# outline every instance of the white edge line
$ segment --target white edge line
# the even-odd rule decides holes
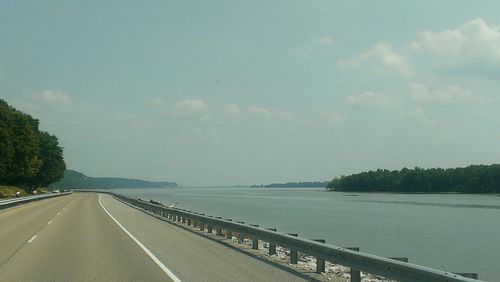
[[[102,204],[101,201],[101,196],[99,195],[98,201],[101,206],[104,210],[127,235],[145,251],[148,255],[165,273],[175,282],[183,282],[174,274],[150,251],[137,239],[127,230],[116,220]]]
[[[28,243],[32,243],[37,237],[37,235],[34,235],[28,242]]]

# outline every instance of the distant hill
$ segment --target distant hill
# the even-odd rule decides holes
[[[89,177],[77,171],[66,169],[63,178],[59,181],[49,185],[49,188],[63,189],[100,189],[123,188],[154,188],[177,187],[177,183],[173,182],[157,182],[134,179],[107,177]]]
[[[264,184],[251,186],[251,187],[258,188],[326,188],[329,182],[321,182],[318,181],[314,182],[296,182],[280,183],[276,183],[264,185],[262,185]]]

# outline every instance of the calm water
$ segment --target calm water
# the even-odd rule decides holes
[[[276,228],[283,233],[298,233],[301,237],[315,239],[326,239],[327,243],[344,247],[360,246],[361,251],[389,257],[408,257],[410,262],[448,271],[461,272],[478,272],[480,280],[499,281],[497,272],[500,268],[500,199],[497,195],[417,194],[374,194],[327,192],[322,189],[272,189],[231,187],[211,188],[183,188],[162,189],[115,189],[115,191],[144,199],[153,199],[168,203],[179,202],[179,207],[211,215],[259,225],[263,227]]]

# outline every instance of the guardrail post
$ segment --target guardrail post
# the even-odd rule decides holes
[[[228,227],[226,227],[226,239],[232,239],[232,230]],[[224,220],[231,221],[232,221],[232,219],[226,219]]]
[[[185,223],[186,223],[186,217],[184,216],[182,216],[182,221],[180,222]]]
[[[216,235],[218,236],[222,236],[222,227],[219,225],[217,225],[216,228]],[[222,219],[222,217],[214,217],[217,219]]]
[[[454,273],[456,274],[467,278],[478,279],[479,279],[478,277],[478,273]]]
[[[203,221],[200,221],[199,224],[199,229],[200,231],[204,231],[205,227],[205,225]],[[201,214],[199,215],[203,216],[206,214]]]
[[[243,243],[244,241],[244,233],[240,231],[238,231],[238,243]],[[245,224],[243,223],[245,222],[239,221],[236,223]]]
[[[258,239],[257,237],[253,237],[252,240],[252,249],[257,250],[258,250]],[[254,224],[250,224],[250,225],[255,227],[259,227],[259,225]]]
[[[298,251],[293,249],[290,249],[290,264],[297,264],[298,262]],[[296,237],[298,237],[298,234],[288,234],[288,235]]]
[[[391,259],[403,262],[407,262],[409,261],[407,257],[389,257],[389,259]]]
[[[192,227],[197,227],[197,220],[194,218],[191,219],[192,225]],[[198,214],[196,212],[192,212],[192,214]]]
[[[361,282],[360,271],[356,269],[350,268],[350,277],[351,275],[350,281],[353,282]],[[348,249],[354,251],[358,251],[359,253],[359,247],[348,247],[344,249]]]
[[[319,273],[325,272],[325,262],[324,260],[320,258],[316,258],[316,273],[321,274]],[[315,239],[312,241],[321,242],[319,243],[324,243],[327,242],[323,239]]]
[[[269,242],[269,247],[268,254],[271,255],[275,255],[276,253],[276,245],[273,243]],[[275,228],[267,228],[267,230],[273,231],[277,231],[277,229]]]
[[[207,233],[211,234],[213,229],[213,227],[212,223],[207,223]],[[207,216],[213,218],[213,216],[209,215]]]

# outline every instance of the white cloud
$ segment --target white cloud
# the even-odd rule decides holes
[[[37,91],[25,90],[24,92],[13,99],[12,102],[15,106],[20,108],[21,110],[26,111],[30,113],[39,113],[45,111],[67,111],[71,109],[73,105],[72,104],[69,95],[61,91],[55,90],[47,90]]]
[[[308,59],[315,55],[318,50],[322,47],[325,47],[330,46],[334,44],[334,42],[332,38],[326,35],[321,35],[323,36],[316,37],[312,37],[310,38],[309,43],[303,46],[294,48],[293,53],[298,56],[304,59]]]
[[[155,107],[160,108],[165,106],[165,102],[162,99],[158,98],[154,98],[154,99],[150,101],[150,104]]]
[[[241,107],[235,104],[228,104],[223,106],[223,112],[231,116],[242,116],[244,115],[244,111],[241,108]]]
[[[150,105],[155,108],[159,109],[162,113],[171,118],[181,121],[193,121],[206,122],[212,118],[208,105],[201,99],[188,99],[177,102],[174,104],[170,104],[159,98],[154,98],[156,99],[151,100]]]
[[[367,69],[370,73],[381,76],[397,75],[398,76],[409,76],[413,74],[413,70],[405,58],[400,54],[393,50],[392,46],[387,43],[379,43],[366,52],[355,58],[339,61],[338,65],[342,68],[349,69],[360,69],[362,70]]]
[[[433,124],[432,120],[428,117],[425,111],[422,107],[410,107],[410,108],[402,112],[403,116],[417,121],[423,124],[427,125],[431,125]]]
[[[425,31],[420,33],[415,40],[411,43],[411,47],[415,52],[420,53],[429,54],[438,59],[440,63],[453,66],[467,64],[491,64],[500,65],[500,27],[488,24],[485,20],[479,18],[469,21],[457,28],[453,29],[449,29],[439,32]]]
[[[346,98],[346,102],[353,105],[367,105],[384,106],[384,107],[389,105],[390,103],[389,99],[383,94],[378,93],[369,91],[368,91],[356,96],[349,96]]]
[[[476,102],[481,101],[481,97],[473,94],[468,90],[455,85],[447,85],[431,90],[425,85],[416,83],[412,83],[410,86],[410,95],[413,100],[418,102],[425,103],[437,103],[444,104],[459,103]]]
[[[182,111],[193,112],[197,112],[205,110],[207,107],[206,103],[202,100],[196,99],[188,99],[179,102],[175,104],[175,108]]]
[[[265,108],[254,106],[250,106],[247,110],[251,115],[262,118],[285,118],[290,116],[290,113],[285,111],[274,110],[270,110]]]
[[[421,71],[430,72],[434,67],[451,69],[453,73],[469,73],[476,75],[497,77],[500,69],[500,26],[491,25],[482,18],[478,18],[467,22],[458,27],[439,31],[424,31],[419,33],[414,40],[395,49],[388,43],[379,43],[367,51],[354,58],[339,60],[338,66],[345,69],[358,70],[366,70],[372,74],[383,76],[411,76],[415,73],[411,63],[417,63]]]
[[[253,106],[252,106],[248,108],[248,110],[250,113],[255,115],[258,116],[267,118],[271,116],[271,112],[268,110],[264,108]]]
[[[69,96],[65,93],[61,91],[53,90],[44,90],[40,92],[36,92],[33,94],[34,98],[45,103],[54,105],[57,104],[67,104],[71,101],[70,100]]]
[[[328,36],[323,35],[325,36],[320,36],[317,40],[319,45],[327,46],[329,45],[333,45],[334,42],[332,38]]]
[[[305,46],[301,47],[298,47],[294,49],[294,54],[304,59],[308,59],[314,55],[315,51],[313,47],[311,46]]]
[[[335,123],[341,121],[345,119],[345,116],[335,112],[326,112],[321,115],[323,119],[327,120],[328,122]]]

